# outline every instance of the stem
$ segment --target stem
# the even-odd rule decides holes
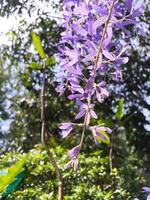
[[[85,134],[86,126],[87,114],[89,113],[86,113],[85,116],[83,126],[81,138],[80,145],[80,150],[83,144]]]
[[[89,113],[90,108],[91,98],[88,98],[87,100],[88,104],[88,108],[85,115],[83,126],[81,138],[80,145],[80,150],[83,144],[85,133],[85,131],[87,127],[86,123],[87,121],[87,117]]]
[[[113,147],[114,139],[114,130],[112,133],[111,142],[109,154],[109,158],[110,170],[110,174],[112,174],[113,165],[112,158]]]
[[[96,57],[95,62],[97,66],[100,56],[100,55],[102,51],[102,47],[105,37],[107,30],[108,25],[111,18],[112,13],[114,5],[116,0],[113,0],[112,4],[109,11],[108,17],[105,23],[105,26],[103,30],[102,36],[99,47]]]
[[[112,155],[113,151],[114,139],[114,134],[118,129],[120,125],[120,119],[114,127],[112,132],[111,141],[110,149],[109,154],[109,159],[110,171],[110,175],[112,173],[113,167]]]
[[[45,97],[46,89],[45,82],[46,84],[45,77],[45,71],[46,65],[45,67],[45,62],[44,60],[43,71],[43,78],[41,92],[41,120],[42,124],[41,131],[41,141],[45,148],[50,161],[52,164],[56,172],[57,178],[59,182],[58,191],[58,200],[63,200],[63,178],[61,174],[61,172],[51,152],[49,148],[49,145],[47,143],[46,126],[45,113]]]

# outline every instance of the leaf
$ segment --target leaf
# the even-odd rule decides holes
[[[97,130],[97,132],[99,132],[100,135],[96,135],[96,139],[101,142],[106,144],[110,144],[110,139],[107,133],[105,131],[102,130]],[[101,135],[101,136],[100,136]]]
[[[1,175],[0,176],[0,193],[6,192],[5,191],[7,186],[12,183],[15,179],[16,176],[23,171],[23,166],[28,156],[28,153],[27,155],[23,157],[20,161],[17,162],[9,168],[8,167],[8,171],[7,174]]]
[[[36,62],[33,62],[28,66],[34,70],[38,70],[42,68],[41,67],[40,63]]]
[[[7,186],[5,191],[2,195],[2,197],[6,197],[11,193],[17,188],[19,184],[22,180],[25,175],[25,171],[23,171],[16,176],[14,181]]]
[[[42,59],[46,58],[46,55],[43,49],[39,35],[34,32],[31,32],[32,40],[35,48],[38,53]]]
[[[56,62],[55,57],[51,56],[52,57],[48,57],[46,60],[46,64],[47,66],[51,66],[55,64]]]
[[[118,104],[117,111],[115,115],[115,117],[119,120],[125,115],[124,108],[124,98],[121,98]]]

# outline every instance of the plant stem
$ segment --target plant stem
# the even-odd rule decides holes
[[[111,141],[109,154],[109,158],[110,170],[110,174],[112,174],[113,165],[112,156],[113,149],[114,137],[114,131],[112,132]]]
[[[41,120],[42,124],[41,131],[41,141],[45,148],[50,161],[52,164],[55,170],[57,176],[58,182],[59,180],[58,193],[58,200],[63,200],[63,178],[61,174],[61,172],[49,148],[49,145],[47,143],[46,124],[45,113],[45,98],[46,88],[45,73],[45,69],[46,67],[45,62],[44,60],[43,69],[43,78],[41,90]]]
[[[112,4],[110,8],[108,16],[106,21],[105,24],[103,31],[102,36],[99,47],[96,57],[95,61],[96,65],[98,64],[101,52],[102,52],[102,48],[105,37],[107,30],[108,25],[110,21],[113,9],[114,5],[116,0],[113,0]]]

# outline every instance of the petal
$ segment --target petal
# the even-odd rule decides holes
[[[147,200],[150,200],[150,193],[147,197]]]
[[[141,6],[139,7],[132,12],[132,17],[135,17],[133,18],[141,16],[144,12],[144,6]]]
[[[98,19],[98,20],[94,22],[93,27],[93,33],[95,33],[98,27],[102,26],[104,23],[101,19]]]
[[[142,188],[145,192],[149,192],[150,194],[150,187],[144,187]]]
[[[77,171],[79,167],[79,161],[76,159],[74,162],[73,168],[75,172],[76,171]]]
[[[71,128],[65,131],[62,131],[61,136],[62,134],[63,138],[67,137],[73,129],[73,127],[71,127]]]
[[[121,64],[126,64],[129,60],[129,58],[127,57],[119,57],[121,58],[117,58],[115,62],[118,64],[123,65]]]
[[[82,110],[76,115],[75,119],[79,119],[85,115],[86,111],[84,108],[83,110]]]
[[[132,8],[133,0],[126,0],[125,4],[128,11],[130,12]]]
[[[72,90],[80,93],[80,94],[84,94],[84,89],[79,85],[77,86],[72,87]]]
[[[69,95],[68,98],[68,99],[73,100],[74,99],[81,98],[83,96],[80,94],[71,94],[73,95]]]
[[[68,157],[72,158],[70,159],[75,159],[79,153],[80,152],[80,148],[81,147],[77,146],[73,148],[68,152],[67,156],[68,154]]]
[[[88,111],[86,118],[86,125],[88,126],[90,123],[90,113]]]
[[[59,129],[67,129],[71,127],[72,125],[72,123],[68,122],[66,123],[61,123],[61,126],[60,124]]]
[[[97,100],[101,103],[103,100],[99,92],[96,90],[96,96]]]
[[[111,61],[114,61],[115,59],[115,58],[111,53],[106,50],[102,50],[104,51],[102,52],[105,57]]]
[[[82,36],[86,37],[87,35],[87,34],[86,30],[82,28],[79,24],[75,23],[72,25],[72,27],[76,33]]]
[[[97,115],[91,108],[90,112],[91,116],[96,119],[99,117]]]
[[[90,130],[92,131],[92,136],[93,134],[94,141],[97,146],[98,142],[96,138],[96,132],[94,127],[93,126]]]

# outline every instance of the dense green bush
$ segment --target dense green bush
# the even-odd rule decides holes
[[[122,167],[118,168],[114,168],[112,174],[110,174],[109,163],[109,157],[104,155],[104,152],[100,150],[97,150],[90,153],[83,153],[79,156],[80,162],[80,166],[77,172],[74,172],[70,169],[64,171],[63,168],[68,159],[66,155],[66,150],[58,145],[55,149],[58,162],[63,171],[64,183],[64,200],[129,200],[133,200],[140,192],[141,188],[141,184],[143,180],[138,171],[135,171],[136,167],[133,163],[136,165],[135,161],[136,159],[135,157],[128,161],[128,163],[122,163]],[[43,150],[41,145],[37,145],[33,150],[30,150],[30,153],[25,165],[25,177],[18,188],[11,194],[9,196],[7,199],[20,200],[32,200],[37,199],[41,200],[52,199],[56,200],[57,190],[57,182],[55,173],[53,168],[51,164],[48,159],[46,152]],[[0,157],[1,168],[5,168],[12,165],[15,161],[21,159],[22,155],[21,153],[8,153]]]

